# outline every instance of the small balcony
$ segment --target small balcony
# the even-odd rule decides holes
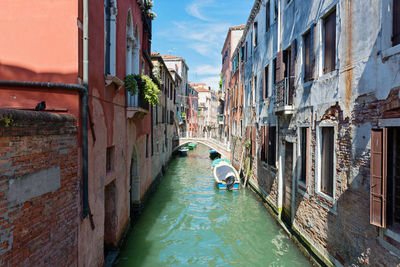
[[[285,115],[290,115],[294,113],[294,78],[285,77],[284,79],[276,84],[275,85],[275,91],[274,112],[277,113],[282,113]]]
[[[139,93],[135,95],[131,95],[128,91],[127,94],[127,118],[130,119],[143,119],[149,112],[149,105],[146,100],[145,101],[144,95],[140,89]]]

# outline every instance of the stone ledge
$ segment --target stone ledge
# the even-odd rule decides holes
[[[26,111],[11,109],[0,109],[0,137],[9,136],[22,136],[43,135],[66,134],[77,134],[77,129],[76,120],[74,116],[70,114],[59,114],[34,111]],[[6,123],[3,119],[9,120]]]

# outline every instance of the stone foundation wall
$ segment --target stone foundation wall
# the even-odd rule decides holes
[[[74,117],[70,115],[60,115],[37,112],[27,112],[8,110],[0,110],[0,135],[0,223],[1,227],[0,242],[0,265],[5,266],[76,266],[78,258],[78,224],[80,217],[79,209],[78,144],[76,123]],[[6,124],[4,118],[8,118]]]

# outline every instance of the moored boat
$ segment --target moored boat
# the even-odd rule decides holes
[[[191,143],[186,146],[189,147],[189,149],[192,148],[193,149],[197,147],[196,143]]]
[[[239,175],[237,171],[232,165],[225,161],[222,161],[215,165],[215,166],[213,170],[213,175],[219,189],[232,190],[237,190],[239,189],[240,181]]]
[[[189,149],[185,147],[180,147],[182,148],[178,148],[180,149],[178,150],[180,155],[183,156],[187,156],[188,154]]]
[[[221,157],[220,153],[213,149],[210,149],[209,151],[209,155],[210,159],[215,160],[213,159],[219,158]]]
[[[227,159],[222,159],[221,158],[213,160],[212,167],[213,168],[219,163],[223,161],[228,163],[228,164],[232,165],[231,161]]]

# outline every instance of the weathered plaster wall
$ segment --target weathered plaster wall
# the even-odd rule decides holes
[[[255,1],[241,44],[248,42],[248,60],[245,64],[244,77],[246,110],[245,108],[246,125],[251,126],[256,122],[260,125],[279,125],[277,140],[278,173],[277,184],[263,172],[263,166],[259,161],[253,166],[254,180],[265,191],[265,185],[270,186],[279,213],[283,199],[283,172],[285,164],[285,147],[287,142],[293,143],[295,150],[293,161],[298,165],[293,170],[293,185],[292,214],[289,223],[305,242],[313,247],[315,252],[328,264],[359,265],[398,265],[400,261],[400,242],[393,239],[393,235],[387,229],[380,229],[370,224],[370,205],[369,200],[370,188],[370,149],[371,127],[400,126],[400,98],[398,90],[400,83],[399,67],[400,63],[399,47],[391,47],[391,18],[392,2],[388,0],[381,1],[341,0],[317,1],[300,1],[292,0],[287,5],[287,1],[280,1],[278,22],[272,22],[269,32],[262,28],[265,23],[265,1]],[[256,84],[256,90],[252,91],[251,79],[255,74],[260,82],[265,64],[270,64],[277,51],[286,50],[292,43],[296,39],[295,91],[294,114],[275,117],[273,106],[273,98],[260,102],[261,84]],[[329,123],[335,127],[335,171],[334,196],[331,200],[319,192],[319,167],[318,152],[320,148],[317,137],[321,123]],[[328,74],[323,74],[323,17],[336,6],[336,69]],[[301,188],[298,181],[299,177],[298,129],[301,126],[311,127],[309,183],[306,189]],[[316,24],[316,32],[314,41],[316,58],[314,80],[310,82],[304,82],[304,47],[302,35],[308,31],[312,24]],[[252,26],[254,21],[258,21],[259,29],[259,45],[255,48],[249,48],[252,41]],[[274,76],[270,66],[269,80],[272,93]],[[256,98],[256,106],[252,108],[251,97]],[[257,152],[261,148],[258,139]]]

